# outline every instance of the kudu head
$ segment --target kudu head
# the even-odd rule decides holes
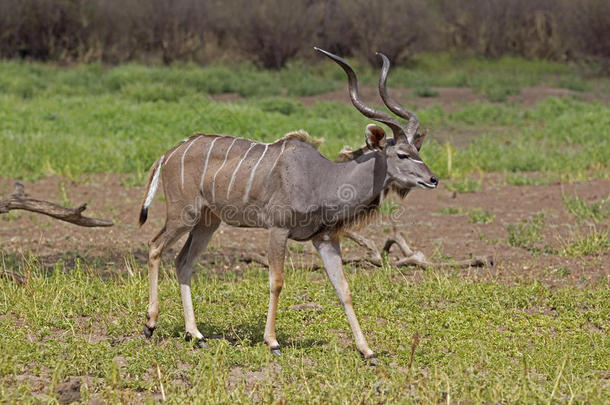
[[[341,66],[348,76],[349,92],[353,105],[365,116],[388,126],[393,131],[393,138],[386,139],[385,132],[381,127],[375,124],[368,124],[365,131],[366,139],[366,144],[369,149],[376,151],[386,158],[387,166],[386,182],[388,186],[402,194],[412,188],[419,187],[426,189],[436,188],[438,184],[438,179],[421,159],[419,152],[426,133],[418,133],[419,125],[417,117],[413,112],[401,106],[391,99],[387,92],[386,84],[390,63],[385,55],[377,53],[384,60],[379,82],[380,96],[387,107],[395,114],[408,120],[407,124],[403,126],[393,117],[385,112],[379,111],[365,105],[359,98],[356,75],[352,68],[343,58],[316,47],[315,50],[324,54]]]

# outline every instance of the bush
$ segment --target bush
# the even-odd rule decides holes
[[[495,58],[507,55],[558,60],[592,61],[595,67],[610,72],[610,3],[606,0],[409,0],[298,0],[263,0],[256,2],[240,0],[28,0],[2,0],[0,4],[0,57],[71,62],[88,62],[121,63],[129,61],[157,61],[167,64],[177,61],[209,62],[212,58],[248,60],[266,68],[279,69],[298,54],[312,56],[312,45],[319,45],[343,56],[359,55],[376,68],[380,63],[375,51],[385,52],[394,65],[407,62],[419,51],[448,51]]]

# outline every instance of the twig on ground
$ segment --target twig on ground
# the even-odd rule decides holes
[[[390,261],[391,264],[398,267],[413,266],[422,268],[429,267],[456,267],[461,268],[474,267],[493,266],[494,262],[492,256],[476,256],[470,259],[458,261],[444,262],[430,262],[421,251],[413,251],[407,244],[404,236],[401,232],[397,232],[393,235],[387,238],[381,251],[377,247],[374,241],[354,232],[348,231],[345,236],[361,246],[367,249],[367,253],[364,257],[348,258],[343,258],[343,264],[362,265],[371,265],[375,267],[381,267],[383,264],[383,255],[389,254],[391,249],[394,245],[398,246],[401,252],[405,257],[400,258]],[[251,252],[247,253],[240,253],[236,260],[247,263],[256,263],[266,267],[268,266],[267,260],[263,255],[256,253]],[[322,268],[322,264],[313,262],[308,268],[313,269],[317,269]]]
[[[24,186],[20,183],[16,183],[13,193],[0,201],[0,214],[7,213],[10,211],[19,209],[43,214],[54,218],[80,226],[87,227],[108,227],[113,225],[113,222],[108,220],[86,217],[81,214],[86,209],[87,205],[83,204],[75,208],[66,208],[50,202],[28,198],[24,191]]]

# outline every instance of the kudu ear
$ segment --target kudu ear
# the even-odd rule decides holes
[[[418,151],[420,150],[424,140],[427,134],[427,132],[421,132],[423,133],[419,133],[415,134],[413,141],[413,145],[415,146]]]
[[[368,148],[372,150],[379,149],[384,149],[386,145],[385,135],[386,135],[384,130],[380,126],[373,124],[368,124],[365,131],[366,137],[366,143]]]

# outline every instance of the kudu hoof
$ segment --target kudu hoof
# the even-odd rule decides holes
[[[150,339],[152,336],[155,329],[154,327],[152,328],[145,324],[143,330],[144,336],[148,339]]]
[[[200,349],[205,349],[209,348],[204,339],[194,338],[193,337],[191,333],[187,332],[186,331],[185,338],[186,342],[194,341],[194,347]]]
[[[378,359],[377,359],[375,354],[365,357],[365,359],[368,363],[369,366],[374,367],[378,365]]]
[[[278,356],[281,356],[281,351],[279,347],[277,348],[271,348],[270,350],[271,354]]]

